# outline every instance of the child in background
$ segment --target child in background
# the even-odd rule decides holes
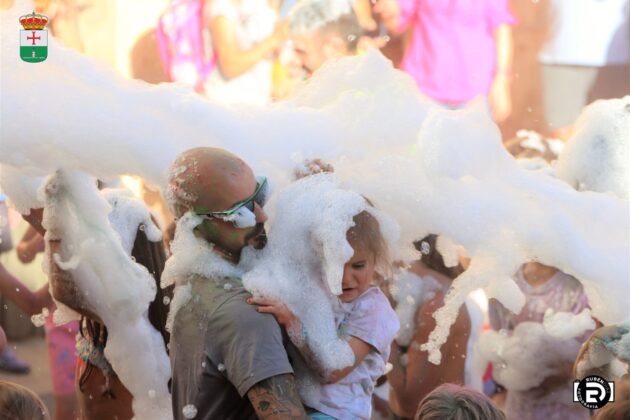
[[[438,236],[431,234],[413,244],[420,253],[420,258],[412,263],[404,275],[408,281],[421,282],[421,296],[413,296],[397,292],[396,287],[401,288],[401,284],[390,286],[390,291],[397,297],[398,303],[396,310],[403,325],[401,332],[392,344],[392,353],[390,359],[393,368],[387,375],[390,386],[389,402],[392,413],[398,419],[413,418],[420,401],[439,385],[446,383],[466,384],[467,375],[467,367],[469,347],[469,339],[471,335],[476,337],[477,333],[471,326],[471,316],[467,305],[462,305],[445,344],[441,348],[443,355],[443,363],[436,365],[428,361],[428,353],[420,349],[421,344],[427,342],[430,333],[435,327],[434,313],[443,305],[445,295],[453,280],[464,271],[463,266],[447,267],[442,256],[437,248]],[[408,299],[415,303],[411,320],[402,319],[403,305],[409,305]],[[476,329],[481,327],[477,322]]]
[[[485,395],[477,391],[453,384],[444,384],[436,388],[423,399],[419,406],[414,420],[503,420],[506,418],[504,413],[499,410]]]
[[[314,419],[369,419],[371,414],[371,398],[376,380],[384,374],[390,350],[390,345],[399,327],[399,322],[385,295],[375,285],[375,268],[383,259],[387,260],[387,247],[376,219],[365,210],[353,217],[354,225],[347,231],[347,239],[354,251],[352,258],[345,264],[342,283],[343,292],[339,297],[345,312],[338,326],[339,335],[347,340],[355,355],[354,365],[335,371],[326,371],[313,356],[299,319],[283,303],[265,298],[250,298],[248,303],[259,305],[258,312],[273,314],[280,325],[286,329],[291,339],[311,368],[325,381],[313,390],[311,400],[305,402],[309,409],[309,416]]]
[[[3,381],[0,381],[0,420],[50,420],[50,417],[43,402],[37,396],[37,395],[28,389],[17,384]]]
[[[514,276],[514,280],[525,295],[526,302],[519,314],[514,314],[494,299],[490,299],[488,308],[491,327],[495,330],[513,331],[516,326],[524,322],[543,322],[544,314],[547,309],[552,309],[556,312],[572,312],[576,314],[589,307],[587,298],[581,285],[577,279],[554,268],[535,262],[530,262],[523,265]],[[582,419],[590,418],[589,412],[580,405],[572,403],[572,365],[568,361],[566,366],[558,366],[558,373],[545,379],[540,386],[524,391],[513,391],[499,392],[492,397],[496,402],[505,399],[503,408],[509,418]],[[526,133],[521,138],[510,140],[504,146],[518,160],[537,160],[543,167],[557,158],[560,148],[556,141],[545,139],[534,133]],[[585,334],[580,341],[585,341],[589,334]]]
[[[549,309],[559,312],[570,312],[577,314],[589,307],[582,285],[573,277],[555,268],[535,262],[531,262],[523,265],[515,275],[514,280],[524,294],[526,301],[520,313],[516,314],[508,310],[498,301],[491,299],[489,303],[489,317],[491,326],[495,330],[513,331],[516,326],[524,322],[535,322],[542,323],[545,312]],[[545,378],[540,386],[524,391],[507,390],[504,410],[509,418],[524,419],[590,419],[590,412],[580,405],[572,403],[572,362],[564,366],[559,366],[556,374]]]

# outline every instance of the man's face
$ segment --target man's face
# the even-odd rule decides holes
[[[199,228],[203,236],[228,254],[237,262],[241,251],[245,246],[250,245],[258,249],[262,248],[266,243],[266,234],[264,228],[264,223],[267,219],[265,212],[258,204],[254,202],[255,227],[238,228],[230,221],[214,218],[210,220],[206,219]],[[220,188],[213,188],[213,191],[207,193],[209,199],[200,201],[194,210],[198,213],[224,211],[249,198],[254,194],[257,184],[256,180],[251,170],[246,165],[239,170],[229,171],[226,181]],[[206,207],[202,206],[204,201],[212,204]]]
[[[307,71],[309,76],[319,68],[325,62],[327,58],[324,50],[324,46],[320,36],[315,33],[296,34],[293,38],[295,52],[301,63],[303,69]]]

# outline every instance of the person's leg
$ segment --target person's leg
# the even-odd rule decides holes
[[[70,323],[59,326],[53,326],[47,325],[46,334],[51,376],[55,401],[55,408],[53,420],[77,419],[78,415],[78,406],[75,391],[75,373],[77,362],[75,337],[78,332],[78,321],[71,321]]]
[[[22,361],[17,358],[15,354],[8,346],[6,335],[1,326],[0,329],[0,371],[4,371],[12,373],[21,374],[25,374],[30,372],[30,367],[27,363]]]

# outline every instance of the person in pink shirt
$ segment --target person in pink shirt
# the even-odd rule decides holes
[[[510,80],[513,45],[510,25],[516,22],[507,7],[508,0],[379,0],[373,8],[391,35],[400,35],[409,30],[410,36],[400,67],[414,78],[422,92],[434,100],[451,108],[461,107],[478,95],[487,95],[495,122],[500,122],[506,119],[511,112]]]

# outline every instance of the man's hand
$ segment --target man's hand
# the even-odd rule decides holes
[[[293,374],[285,374],[271,377],[260,382],[255,385],[247,392],[247,396],[251,403],[259,419],[268,420],[301,419],[306,420],[309,418],[306,414],[299,395],[296,389]]]

